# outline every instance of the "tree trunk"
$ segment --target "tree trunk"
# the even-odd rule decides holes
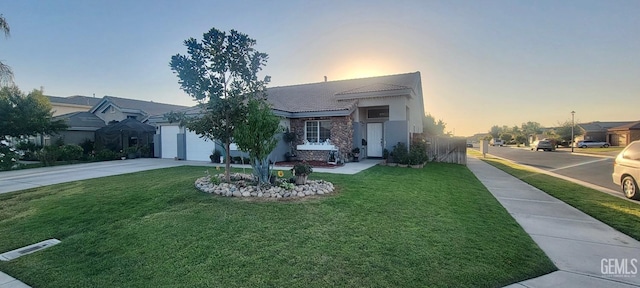
[[[225,148],[226,152],[225,159],[225,181],[228,183],[230,183],[230,167],[231,169],[230,162],[230,158],[231,160],[230,153],[230,141],[227,139],[225,142]]]

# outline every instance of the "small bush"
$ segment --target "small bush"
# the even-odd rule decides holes
[[[220,178],[216,175],[211,175],[209,179],[211,184],[216,185],[220,184],[221,182]]]
[[[49,145],[42,148],[37,154],[39,161],[43,163],[46,166],[50,166],[55,165],[56,160],[57,161],[61,154],[61,148],[57,146],[53,145]]]
[[[0,171],[5,170],[11,170],[17,162],[19,155],[14,149],[3,143],[0,143]]]
[[[409,162],[409,156],[407,147],[405,143],[403,142],[398,142],[393,148],[392,153],[394,161],[400,164],[408,164]]]
[[[83,153],[86,155],[92,154],[95,149],[95,142],[90,140],[91,139],[86,139],[78,145],[83,148]]]
[[[68,144],[70,145],[64,145],[60,147],[60,154],[59,156],[60,160],[65,161],[76,161],[81,159],[83,155],[84,151],[84,150],[81,146],[73,144]]]
[[[101,161],[105,161],[116,160],[120,158],[120,157],[119,153],[117,153],[108,149],[102,149],[104,150],[100,150],[96,155],[96,160]]]
[[[286,190],[293,190],[295,188],[295,184],[294,183],[286,182],[282,182],[280,185],[280,187]]]

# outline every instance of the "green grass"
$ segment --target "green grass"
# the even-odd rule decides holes
[[[564,180],[540,173],[509,161],[491,157],[483,158],[478,158],[520,179],[562,201],[601,221],[621,232],[626,234],[635,239],[640,241],[640,203],[623,199]]]
[[[333,182],[340,191],[331,196],[299,201],[269,202],[223,197],[201,193],[194,188],[194,180],[205,172],[202,167],[178,167],[55,185],[0,196],[0,251],[6,251],[50,238],[63,240],[59,245],[7,262],[0,262],[0,270],[36,287],[330,287],[336,286],[359,287],[497,287],[555,271],[555,266],[465,166],[450,164],[430,164],[424,169],[374,167],[356,175],[312,174],[310,178],[321,178]]]

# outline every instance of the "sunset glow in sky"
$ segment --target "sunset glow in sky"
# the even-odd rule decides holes
[[[195,102],[181,90],[168,65],[171,55],[187,52],[181,42],[190,37],[199,38],[212,27],[224,30],[235,29],[257,40],[257,49],[271,56],[262,74],[271,76],[273,86],[320,82],[325,77],[335,80],[421,71],[425,111],[445,121],[448,129],[461,137],[487,131],[494,125],[518,125],[527,121],[536,121],[547,127],[571,119],[571,110],[575,110],[577,122],[640,120],[640,0],[595,1],[585,0],[550,1],[331,1],[76,1],[0,0],[0,11],[11,26],[11,37],[0,40],[0,60],[13,68],[17,85],[23,90],[44,88],[45,94],[57,96],[84,95],[108,95],[192,106]]]

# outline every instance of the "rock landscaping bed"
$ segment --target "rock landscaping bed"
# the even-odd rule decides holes
[[[300,198],[308,196],[332,194],[335,190],[334,185],[330,182],[322,180],[308,180],[306,184],[302,185],[296,185],[290,184],[291,190],[280,186],[262,187],[257,187],[253,181],[253,176],[248,174],[236,173],[231,175],[231,179],[232,183],[225,183],[221,181],[224,179],[224,174],[220,174],[211,176],[207,176],[199,178],[195,181],[196,188],[203,192],[229,197],[246,197],[269,198]],[[215,177],[220,181],[211,181],[212,177]],[[219,184],[213,183],[219,182]]]

